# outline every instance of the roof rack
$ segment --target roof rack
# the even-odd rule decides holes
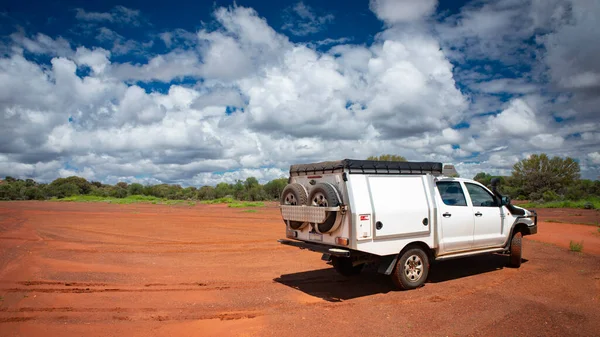
[[[417,175],[428,174],[442,174],[442,163],[436,162],[407,162],[387,161],[365,160],[344,159],[337,161],[332,161],[304,164],[299,164],[291,165],[290,170],[290,176],[332,173],[345,171],[351,174],[395,174],[413,174]]]

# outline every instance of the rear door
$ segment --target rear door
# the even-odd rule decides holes
[[[436,186],[438,191],[437,195],[440,215],[439,219],[441,226],[439,226],[440,232],[440,245],[443,252],[465,250],[471,249],[473,245],[473,237],[474,223],[472,207],[469,206],[461,183],[457,181],[437,181]]]
[[[473,183],[464,182],[471,201],[474,218],[474,241],[473,248],[480,248],[500,245],[504,243],[504,238],[502,234],[503,226],[503,217],[502,208],[498,205],[496,200],[491,193],[481,186]]]

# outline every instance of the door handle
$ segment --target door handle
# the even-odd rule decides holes
[[[478,216],[479,217],[483,215],[482,213],[478,212],[474,214],[476,215],[474,216]]]
[[[445,218],[451,217],[451,214],[447,212],[443,214],[443,217],[447,217]]]

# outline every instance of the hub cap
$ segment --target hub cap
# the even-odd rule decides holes
[[[421,277],[423,273],[423,263],[420,257],[416,255],[411,255],[406,261],[404,271],[406,276],[410,281],[414,282],[418,281]]]
[[[285,198],[285,204],[288,205],[297,205],[297,201],[293,193],[288,193]]]
[[[322,193],[319,193],[315,194],[312,200],[312,205],[315,206],[324,207],[328,207],[328,202],[326,197]]]

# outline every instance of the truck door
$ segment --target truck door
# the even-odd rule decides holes
[[[438,202],[440,211],[440,215],[439,220],[441,225],[439,238],[441,247],[444,252],[462,250],[466,250],[472,248],[473,242],[474,218],[472,208],[467,203],[466,197],[460,182],[454,181],[440,181],[436,183],[439,197],[441,202]]]
[[[503,216],[502,209],[491,193],[481,186],[472,183],[464,182],[471,201],[474,218],[474,233],[473,238],[474,242],[473,247],[478,248],[501,245],[504,241],[503,232]]]

